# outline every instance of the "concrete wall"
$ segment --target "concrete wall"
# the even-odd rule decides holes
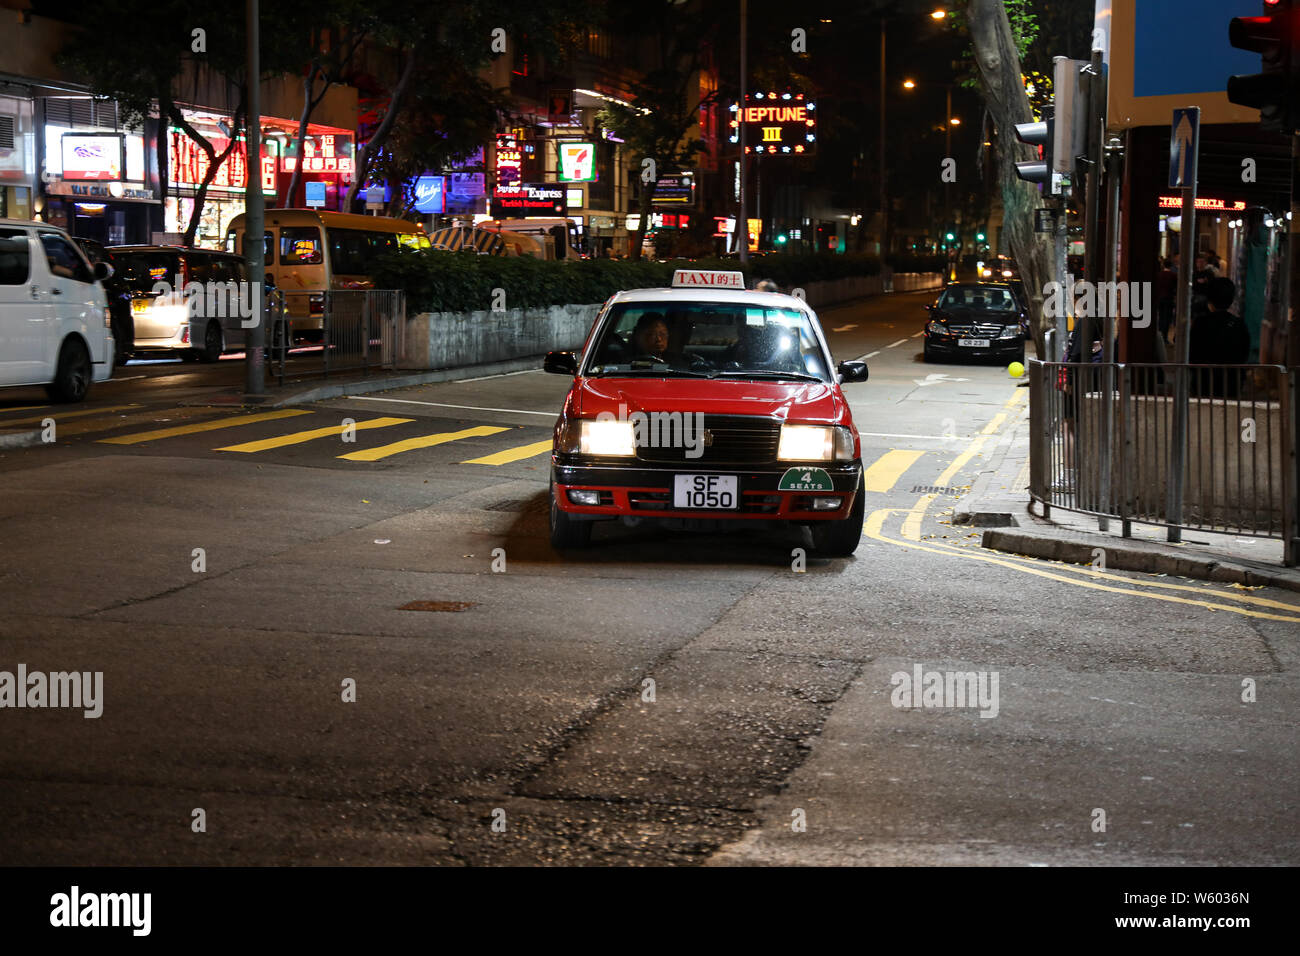
[[[541,355],[553,350],[576,349],[581,346],[600,308],[601,304],[555,306],[499,312],[481,311],[465,313],[422,313],[408,317],[400,351],[399,368],[439,369],[475,365]]]
[[[399,347],[399,369],[443,369],[543,356],[548,351],[580,348],[599,310],[600,304],[557,306],[499,312],[483,311],[464,313],[420,313],[408,317]],[[808,303],[815,308],[882,293],[881,277],[862,277],[813,282],[804,287]],[[942,287],[941,273],[897,275],[892,278],[895,292]]]

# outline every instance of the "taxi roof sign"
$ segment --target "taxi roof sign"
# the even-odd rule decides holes
[[[737,271],[692,270],[679,269],[674,272],[672,280],[672,288],[688,287],[699,288],[746,289],[744,273]]]

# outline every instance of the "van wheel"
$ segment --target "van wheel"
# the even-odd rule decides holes
[[[197,351],[199,361],[206,363],[214,363],[219,360],[224,349],[222,330],[220,324],[214,321],[208,324],[205,330],[204,347]]]
[[[814,550],[820,557],[846,557],[853,554],[861,540],[865,510],[865,488],[860,478],[854,503],[848,516],[841,520],[817,522],[811,525]]]
[[[593,522],[575,520],[558,507],[555,488],[553,482],[550,491],[550,540],[552,547],[558,550],[584,548],[590,544]]]
[[[67,339],[60,350],[55,377],[52,383],[45,388],[51,400],[58,402],[80,402],[86,398],[92,379],[92,371],[90,357],[84,344],[79,339]]]

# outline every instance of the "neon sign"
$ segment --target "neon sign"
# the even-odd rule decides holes
[[[808,155],[814,150],[816,141],[816,103],[804,99],[803,93],[756,93],[746,97],[744,105],[731,103],[729,126],[731,130],[730,141],[739,144],[741,123],[745,124],[746,138],[745,153],[769,155]]]
[[[1198,196],[1195,200],[1195,209],[1200,210],[1234,212],[1243,211],[1247,208],[1244,200],[1227,200]],[[1166,209],[1181,209],[1182,203],[1181,197],[1175,196],[1159,196],[1159,208]]]

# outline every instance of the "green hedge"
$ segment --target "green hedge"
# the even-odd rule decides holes
[[[399,250],[378,260],[374,273],[376,288],[406,290],[408,313],[480,311],[491,309],[494,289],[504,289],[506,309],[599,303],[618,291],[641,288],[667,287],[676,268],[690,268],[744,271],[749,285],[760,279],[771,279],[784,289],[823,280],[880,274],[880,261],[874,257],[846,255],[761,255],[742,266],[734,259],[677,259],[663,262],[599,259],[553,262],[524,257],[494,257],[462,252]]]

